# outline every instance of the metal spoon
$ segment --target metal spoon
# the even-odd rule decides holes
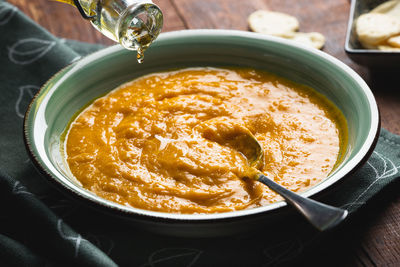
[[[237,135],[229,141],[229,145],[239,151],[247,158],[250,168],[247,176],[264,184],[284,198],[286,202],[294,207],[314,226],[319,230],[322,231],[326,230],[335,226],[345,219],[349,211],[321,203],[311,199],[303,197],[283,187],[272,180],[259,171],[264,165],[264,153],[260,144],[250,131],[246,131],[238,135]]]

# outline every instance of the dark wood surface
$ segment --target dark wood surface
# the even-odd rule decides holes
[[[183,29],[214,28],[248,30],[247,18],[250,13],[258,9],[267,9],[284,12],[296,16],[300,22],[300,30],[305,32],[314,31],[320,32],[326,36],[327,42],[323,50],[344,62],[360,74],[370,86],[376,97],[381,112],[382,126],[393,133],[400,134],[400,81],[398,77],[400,70],[373,72],[352,62],[346,55],[344,51],[345,36],[350,5],[349,0],[204,0],[154,0],[163,10],[165,22],[163,32]],[[400,197],[398,193],[400,186],[400,182],[396,182],[376,197],[347,225],[337,237],[328,239],[315,250],[316,254],[304,256],[314,258],[314,264],[322,265],[361,266],[400,266]],[[108,45],[114,44],[99,33],[88,23],[82,20],[76,9],[71,6],[49,0],[9,0],[29,16],[56,36],[94,43],[100,43]]]

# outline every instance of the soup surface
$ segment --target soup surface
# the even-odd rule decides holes
[[[262,145],[265,154],[263,172],[278,183],[293,191],[302,191],[326,178],[335,166],[346,138],[346,122],[338,109],[324,97],[309,88],[265,72],[240,68],[225,69],[209,68],[190,68],[181,70],[151,74],[126,83],[107,95],[94,101],[71,124],[65,140],[65,153],[70,170],[85,188],[106,199],[125,205],[149,210],[178,213],[211,213],[237,210],[265,205],[280,200],[279,196],[260,183],[244,177],[248,164],[246,157],[235,148],[227,145],[219,139],[231,136],[240,131],[250,131]]]

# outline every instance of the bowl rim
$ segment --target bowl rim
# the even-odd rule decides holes
[[[45,83],[42,86],[32,100],[25,114],[23,128],[24,136],[24,142],[29,155],[37,169],[54,184],[59,187],[60,185],[70,193],[90,206],[95,206],[109,212],[117,212],[125,217],[127,215],[137,218],[174,222],[183,221],[199,222],[231,220],[239,217],[248,216],[257,216],[279,210],[287,205],[285,201],[276,202],[265,206],[249,209],[219,213],[205,214],[182,214],[162,212],[146,210],[121,205],[97,196],[89,191],[76,185],[66,178],[61,179],[57,175],[53,174],[35,153],[33,147],[35,142],[31,142],[30,129],[31,121],[34,126],[34,120],[30,119],[34,116],[35,107],[38,106],[37,101],[42,95],[46,95],[46,89],[51,85],[53,80],[79,68],[90,62],[109,54],[115,53],[125,49],[118,45],[116,45],[98,51],[84,57],[79,60],[68,65],[56,73]],[[302,196],[307,197],[313,196],[322,192],[330,188],[335,184],[353,172],[365,162],[372,152],[378,140],[380,129],[380,119],[378,107],[374,97],[368,86],[365,82],[355,71],[339,60],[319,50],[281,38],[250,32],[235,30],[203,29],[195,30],[183,30],[164,33],[160,34],[156,42],[162,42],[171,39],[205,36],[222,37],[237,37],[261,40],[281,44],[302,50],[306,53],[312,54],[340,68],[348,74],[360,87],[364,93],[370,106],[371,116],[371,125],[366,140],[356,155],[352,158],[334,175],[301,194]]]

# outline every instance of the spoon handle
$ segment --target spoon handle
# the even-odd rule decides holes
[[[346,218],[348,212],[347,210],[338,208],[324,204],[308,198],[303,197],[287,189],[276,183],[272,180],[266,176],[262,174],[257,174],[258,181],[259,181],[266,185],[272,190],[281,195],[286,201],[286,202],[294,207],[314,226],[319,230],[322,231],[326,230],[335,226]]]

